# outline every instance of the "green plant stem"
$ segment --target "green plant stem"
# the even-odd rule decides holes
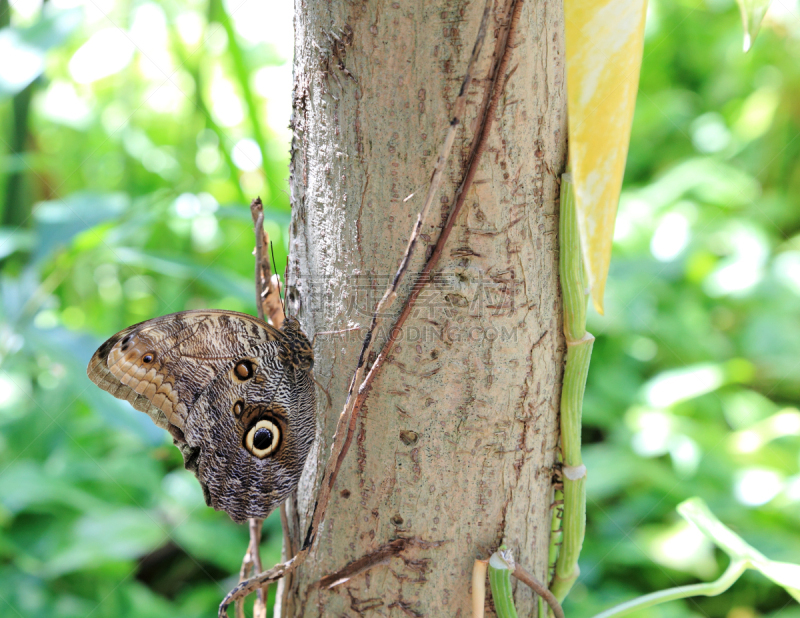
[[[4,28],[10,25],[11,12],[9,0],[0,0],[0,28]]]
[[[562,480],[561,487],[554,490],[551,523],[549,553],[548,554],[548,584],[551,590],[557,597],[555,584],[557,563],[563,538],[564,494]],[[541,596],[538,599],[538,616],[542,617],[546,616],[545,612],[544,601]],[[548,613],[552,617],[552,611]]]
[[[557,488],[554,492],[553,499],[554,503],[551,524],[549,553],[548,556],[548,581],[552,582],[555,576],[556,565],[563,536],[563,529],[562,524],[564,509],[564,494],[562,489]]]
[[[636,599],[620,604],[594,616],[594,618],[615,618],[637,610],[643,609],[669,601],[696,596],[716,596],[728,590],[737,580],[746,569],[748,565],[747,560],[736,560],[731,562],[729,566],[720,578],[713,582],[676,587],[642,596]]]
[[[25,226],[30,216],[33,203],[30,188],[26,182],[28,175],[25,171],[25,166],[21,166],[9,174],[5,184],[5,195],[1,222],[3,226],[20,227]],[[31,132],[29,124],[30,111],[33,95],[41,81],[37,78],[26,87],[15,95],[12,100],[12,123],[10,135],[9,154],[12,158],[22,159],[25,155]],[[10,25],[11,13],[10,4],[7,0],[3,0],[0,4],[0,27],[6,27]]]
[[[490,586],[497,616],[499,618],[517,618],[517,614],[514,603],[513,592],[511,585],[511,575],[515,567],[511,565],[503,558],[502,554],[498,551],[491,555],[489,562],[489,574]]]
[[[575,481],[565,480],[564,503],[564,517],[562,521],[563,531],[563,538],[556,567],[555,577],[551,589],[553,593],[560,602],[565,598],[577,579],[579,572],[577,564],[585,534],[585,477]]]
[[[587,300],[583,262],[578,231],[574,191],[570,174],[563,174],[561,188],[560,231],[560,257],[559,268],[564,309],[564,329],[568,350],[562,388],[560,413],[563,490],[564,507],[561,522],[562,535],[560,550],[551,538],[551,561],[554,551],[558,553],[551,590],[561,603],[578,577],[578,561],[585,534],[585,470],[581,455],[581,420],[583,399],[594,339],[585,329]],[[551,524],[551,531],[559,530],[555,522]],[[557,509],[553,514],[554,520],[558,515]]]
[[[565,172],[562,176],[560,197],[559,230],[560,253],[559,258],[559,273],[564,309],[564,332],[568,342],[581,340],[586,333],[586,313],[588,300],[578,226],[574,189],[570,174]]]
[[[16,227],[24,225],[30,215],[31,201],[26,194],[26,174],[23,165],[9,174],[6,183],[2,225]],[[14,96],[12,100],[13,121],[12,123],[9,150],[10,157],[23,159],[30,134],[28,121],[32,96],[37,82],[36,80]]]
[[[563,467],[568,468],[574,468],[582,465],[581,449],[581,426],[582,406],[586,380],[594,341],[592,334],[586,333],[583,339],[577,342],[567,341],[568,349],[561,396],[561,444],[563,459]],[[565,474],[565,491],[569,477]]]

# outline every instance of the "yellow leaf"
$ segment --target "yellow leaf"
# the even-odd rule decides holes
[[[579,232],[593,303],[598,312],[603,313],[603,294],[610,260],[614,224],[627,154],[642,57],[646,0],[564,0],[565,16],[570,164],[575,187]]]

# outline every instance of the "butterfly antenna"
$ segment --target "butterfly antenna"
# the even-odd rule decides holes
[[[280,278],[278,278],[278,289],[279,299],[281,303],[283,314],[284,312],[284,319],[286,316],[286,312],[284,300],[281,294],[281,285]],[[272,241],[270,241],[270,250],[272,261],[273,266],[276,264],[274,251],[274,247]]]

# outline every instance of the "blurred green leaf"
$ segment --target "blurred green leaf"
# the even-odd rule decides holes
[[[102,501],[69,483],[67,479],[59,478],[46,472],[34,462],[23,460],[7,465],[0,476],[0,502],[12,515],[30,509],[45,509],[69,507],[79,512],[89,508],[101,509],[104,505]]]
[[[77,521],[73,528],[68,544],[50,556],[42,568],[41,574],[46,577],[57,577],[69,572],[105,564],[139,557],[153,550],[164,542],[167,537],[166,529],[155,513],[139,508],[118,509],[112,511],[98,512],[84,517]]]
[[[205,266],[181,257],[177,257],[149,251],[139,251],[127,248],[120,248],[112,251],[120,263],[142,267],[170,277],[202,282],[219,294],[232,296],[249,302],[253,297],[252,282],[229,273],[224,273],[212,266]]]
[[[106,194],[78,193],[61,200],[46,201],[36,205],[33,212],[38,236],[34,259],[38,261],[48,256],[57,249],[65,246],[78,234],[107,221],[119,218],[129,206],[129,198],[123,194]]]
[[[686,196],[694,197],[708,203],[728,208],[742,207],[752,202],[759,195],[760,186],[757,180],[745,172],[715,158],[695,158],[680,163],[662,175],[654,182],[636,193],[637,197],[644,200],[657,209],[667,206]]]
[[[15,29],[8,27],[0,30],[0,53],[4,60],[0,65],[0,98],[7,98],[22,90],[42,73],[44,69],[44,52],[25,41],[22,33]]]
[[[8,27],[0,29],[0,56],[3,60],[0,64],[0,101],[21,91],[45,70],[45,55],[47,51],[61,44],[77,27],[80,23],[82,15],[80,9],[68,9],[66,10],[48,11],[35,25],[25,28]]]
[[[175,529],[174,536],[176,542],[188,552],[202,560],[216,565],[228,573],[234,573],[241,565],[243,548],[237,543],[240,533],[235,525],[227,521],[203,520],[196,518],[188,520],[183,524]]]
[[[34,246],[35,237],[30,231],[22,229],[16,229],[4,227],[0,227],[0,260],[12,254],[17,251],[30,251]]]

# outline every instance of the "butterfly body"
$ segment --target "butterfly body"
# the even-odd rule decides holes
[[[315,390],[310,372],[314,362],[312,348],[296,319],[288,318],[280,330],[246,314],[219,310],[184,311],[133,325],[110,338],[94,354],[86,372],[95,384],[151,416],[155,423],[169,431],[184,457],[185,466],[199,479],[208,505],[227,512],[236,522],[252,517],[265,518],[296,486],[315,435]]]

